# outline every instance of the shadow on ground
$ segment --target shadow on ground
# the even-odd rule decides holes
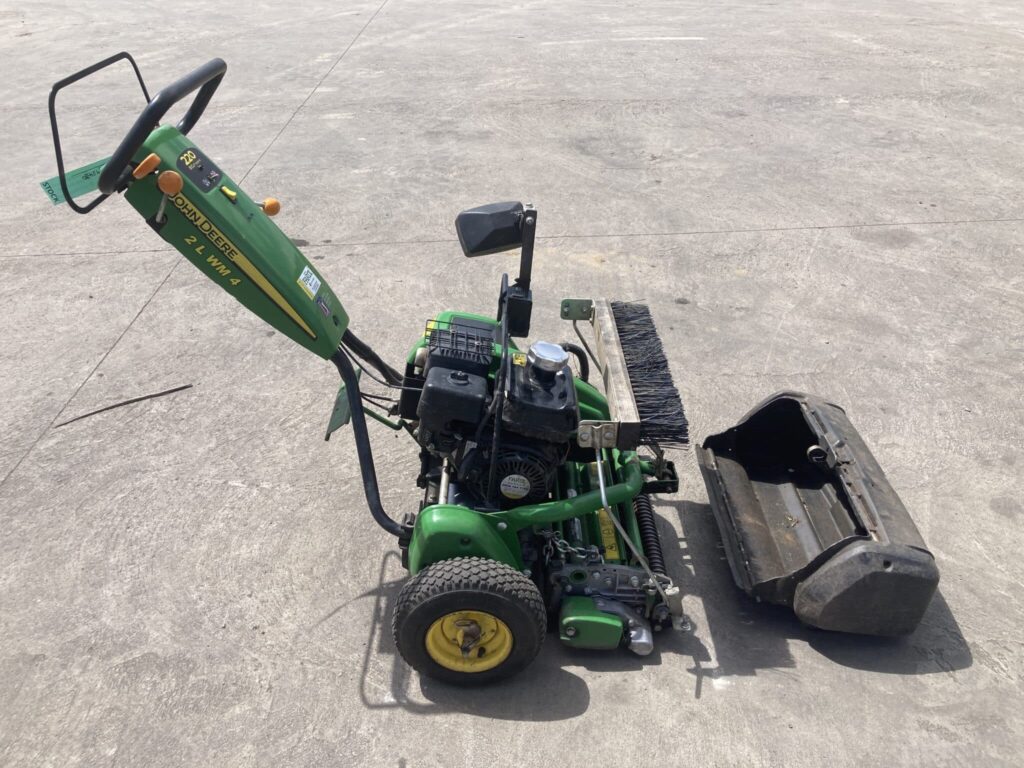
[[[703,635],[711,640],[715,658],[697,637],[699,628],[657,635],[654,653],[642,658],[627,652],[569,651],[550,635],[536,661],[523,673],[508,681],[480,689],[452,687],[417,675],[401,660],[390,634],[391,608],[406,578],[389,579],[388,574],[400,571],[399,554],[389,551],[382,559],[378,587],[360,597],[375,599],[373,615],[361,672],[360,695],[364,706],[373,709],[399,708],[425,714],[461,712],[497,719],[528,721],[554,721],[573,718],[587,711],[591,694],[585,681],[564,667],[575,666],[602,672],[627,672],[661,664],[666,653],[692,658],[695,698],[700,699],[705,679],[756,675],[760,670],[797,667],[790,650],[791,642],[802,642],[837,664],[860,670],[903,675],[918,675],[969,668],[973,657],[956,621],[940,593],[936,595],[919,629],[910,637],[893,639],[836,634],[804,627],[787,608],[753,602],[734,586],[710,507],[692,502],[659,503],[678,512],[685,535],[681,540],[663,518],[659,523],[669,572],[677,577],[687,600],[700,599],[708,625]],[[386,679],[386,688],[369,681]]]
[[[715,668],[696,667],[695,674],[708,676],[755,675],[760,669],[796,667],[790,648],[791,641],[803,642],[837,664],[861,670],[893,674],[914,675],[953,671],[970,667],[973,660],[968,644],[941,593],[937,592],[921,624],[912,635],[902,638],[883,638],[835,633],[809,628],[800,623],[788,608],[753,602],[734,585],[713,515],[709,505],[684,501],[660,504],[677,510],[685,536],[676,548],[670,545],[675,533],[666,523],[661,529],[670,572],[683,575],[681,586],[685,595],[702,600],[716,662]]]
[[[527,721],[555,721],[576,717],[588,709],[590,698],[589,690],[583,679],[562,668],[566,658],[557,642],[546,642],[539,656],[523,673],[508,681],[479,689],[453,687],[420,676],[409,668],[401,658],[391,636],[390,624],[392,607],[405,580],[404,576],[389,580],[387,574],[399,567],[399,554],[389,551],[382,560],[378,588],[362,596],[375,599],[371,628],[362,667],[360,694],[363,704],[370,709],[400,708],[424,714],[442,714],[450,712],[463,712],[490,718]],[[386,678],[389,683],[387,691],[367,684],[375,667],[378,672],[371,676],[376,679]],[[378,670],[382,663],[390,665],[389,671],[382,676]],[[545,696],[536,695],[542,688]]]

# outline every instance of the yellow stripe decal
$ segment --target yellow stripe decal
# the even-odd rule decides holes
[[[614,524],[610,517],[609,513],[606,508],[601,508],[598,512],[600,534],[605,551],[604,556],[609,559],[621,559],[621,554],[618,546]]]
[[[283,311],[313,339],[317,338],[315,333],[305,322],[281,294],[236,246],[180,192],[173,199],[173,203],[185,218],[196,226],[224,256],[237,265],[242,272],[248,277]]]

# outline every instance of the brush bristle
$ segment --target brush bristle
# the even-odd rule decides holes
[[[610,304],[626,364],[626,368],[641,421],[641,442],[646,445],[665,447],[686,447],[689,443],[688,424],[679,393],[672,379],[665,353],[648,306],[640,303],[614,301]]]

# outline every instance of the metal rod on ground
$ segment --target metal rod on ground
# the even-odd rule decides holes
[[[128,399],[108,406],[103,407],[75,417],[56,425],[55,428],[61,427],[97,414],[142,401],[159,397],[192,388],[193,384],[186,384],[158,392]]]

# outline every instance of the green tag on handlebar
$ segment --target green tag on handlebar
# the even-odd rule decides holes
[[[98,190],[98,182],[102,169],[110,158],[108,157],[94,162],[80,168],[65,173],[65,178],[69,193],[73,198]],[[67,201],[60,186],[59,175],[39,184],[55,206]]]

